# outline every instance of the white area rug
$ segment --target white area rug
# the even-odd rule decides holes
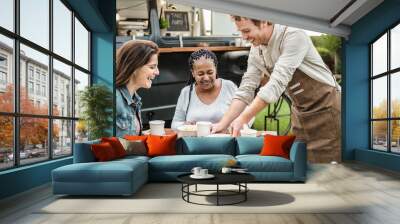
[[[324,188],[314,184],[294,184],[290,183],[286,184],[279,183],[267,184],[263,183],[257,184],[248,184],[249,189],[247,201],[236,205],[218,206],[208,206],[191,204],[182,200],[181,195],[181,184],[175,183],[150,183],[142,187],[140,191],[133,196],[129,197],[75,197],[67,196],[61,197],[39,209],[36,213],[72,213],[76,214],[99,213],[103,214],[124,213],[361,213],[356,205],[347,202]],[[191,200],[202,203],[215,203],[215,197],[200,197],[194,196]],[[215,185],[201,185],[198,190],[215,189]],[[233,198],[225,197],[222,202],[227,202],[238,198]]]

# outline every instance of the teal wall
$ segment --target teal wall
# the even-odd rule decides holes
[[[92,79],[92,83],[102,83],[113,89],[114,79],[114,58],[115,46],[114,42],[115,36],[115,10],[116,4],[115,0],[67,0],[67,1],[92,32],[91,45],[92,43],[91,59],[92,63],[91,68],[93,74]],[[10,170],[0,172],[0,199],[16,194],[47,183],[51,181],[51,171],[56,168],[62,166],[72,163],[72,157],[50,161],[38,164],[30,165]],[[112,104],[109,108],[113,108]]]
[[[344,79],[343,94],[344,92],[343,109],[344,117],[343,128],[344,139],[343,144],[343,156],[345,160],[355,160],[382,167],[388,169],[399,170],[400,165],[400,157],[395,155],[369,150],[370,133],[369,112],[370,99],[369,96],[369,44],[387,29],[400,21],[400,0],[386,0],[351,27],[351,35],[344,45],[344,56],[343,60],[344,64],[343,69]]]

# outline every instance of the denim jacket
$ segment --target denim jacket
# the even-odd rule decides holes
[[[116,136],[118,137],[122,137],[125,135],[139,135],[138,130],[140,129],[136,127],[137,123],[141,125],[141,122],[136,122],[137,117],[136,116],[135,109],[138,113],[140,121],[141,119],[141,108],[142,104],[141,102],[141,98],[136,92],[132,98],[126,86],[115,89],[116,91]]]

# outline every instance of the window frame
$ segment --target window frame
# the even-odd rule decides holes
[[[368,44],[369,48],[369,100],[369,126],[370,124],[369,133],[369,150],[384,152],[398,155],[400,152],[396,152],[392,151],[392,121],[400,121],[400,117],[392,117],[392,100],[391,96],[392,88],[391,82],[392,76],[399,72],[400,72],[400,67],[391,69],[391,50],[392,52],[391,43],[391,32],[395,27],[400,26],[400,21],[397,22],[388,27],[384,32],[380,34]],[[373,81],[377,79],[382,77],[386,77],[387,95],[387,106],[386,110],[387,110],[386,118],[373,118]],[[373,44],[377,42],[382,36],[387,35],[387,60],[386,71],[375,75],[373,73]],[[386,143],[386,151],[374,148],[373,123],[377,121],[387,121],[386,128],[386,136],[387,134]]]
[[[59,0],[67,9],[71,11],[71,17],[69,22],[71,23],[71,59],[68,59],[54,52],[53,40],[53,20],[53,0],[47,0],[49,5],[49,45],[48,49],[27,39],[20,35],[20,0],[13,0],[13,7],[14,13],[13,22],[14,30],[12,31],[0,26],[0,35],[9,38],[13,41],[12,63],[11,74],[14,80],[14,99],[13,112],[4,112],[0,111],[0,116],[11,116],[13,120],[13,154],[14,158],[13,165],[9,167],[0,168],[0,172],[2,171],[44,162],[55,159],[59,159],[72,156],[74,151],[75,135],[75,123],[80,119],[74,115],[75,108],[71,107],[71,114],[63,116],[53,115],[53,58],[71,67],[71,89],[72,95],[71,104],[74,105],[76,92],[74,87],[75,77],[75,69],[87,74],[89,78],[88,86],[92,85],[91,51],[92,47],[91,39],[92,35],[92,31],[83,20],[72,8],[65,0]],[[21,91],[20,68],[21,63],[20,48],[21,44],[48,56],[48,65],[47,82],[45,85],[45,94],[48,98],[47,101],[49,110],[46,115],[21,113],[20,108],[20,89]],[[47,150],[48,154],[41,160],[37,162],[30,162],[22,164],[20,156],[20,118],[46,118],[48,123]],[[70,143],[71,153],[67,155],[57,156],[53,155],[55,147],[53,145],[53,123],[58,120],[70,121],[72,132],[70,133],[71,139]],[[79,21],[88,32],[88,70],[75,63],[75,18]],[[43,70],[40,68],[39,80],[36,79],[37,68],[33,67],[33,80],[30,76],[30,70],[31,66],[27,62],[26,85],[28,92],[28,82],[32,80],[34,87],[34,92],[36,92],[35,85],[39,83],[42,89],[42,81],[41,77]],[[37,96],[43,97],[41,93]]]

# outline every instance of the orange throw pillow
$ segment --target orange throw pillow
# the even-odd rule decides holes
[[[166,135],[162,136],[154,135],[149,135],[146,142],[147,142],[148,152],[148,156],[155,157],[153,156],[170,155],[175,155],[176,153],[176,144],[177,134],[172,134],[174,135]]]
[[[283,157],[289,159],[290,151],[290,149],[296,137],[292,135],[293,136],[282,136],[266,135],[265,134],[263,147],[260,153],[260,155],[265,156],[278,156]]]
[[[126,156],[126,152],[123,146],[120,142],[118,138],[116,137],[103,137],[101,140],[101,142],[106,142],[110,143],[110,144],[114,150],[115,154],[116,154],[117,158],[125,157]]]
[[[103,142],[98,144],[93,144],[91,145],[91,149],[97,161],[101,161],[99,162],[105,161],[109,161],[117,158],[117,157],[113,148],[111,144],[107,142]]]
[[[136,141],[139,140],[145,143],[148,137],[147,135],[137,136],[139,135],[126,135],[125,134],[124,139],[132,141]]]

